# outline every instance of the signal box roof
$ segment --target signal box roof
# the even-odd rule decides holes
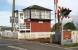
[[[33,5],[28,7],[23,9],[23,10],[30,9],[35,9],[42,10],[53,11],[51,9],[45,8],[37,5]]]

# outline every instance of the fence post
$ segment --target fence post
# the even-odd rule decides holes
[[[52,34],[50,34],[50,43],[52,43]]]

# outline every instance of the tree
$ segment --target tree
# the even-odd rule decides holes
[[[63,29],[65,30],[69,29],[72,30],[76,30],[76,28],[74,24],[75,23],[70,22],[65,24]]]
[[[11,30],[12,28],[13,27],[4,26],[0,26],[0,31]]]
[[[68,29],[72,30],[76,30],[76,28],[74,24],[75,23],[69,22],[67,23],[63,26],[64,31],[65,30],[69,30]],[[61,30],[61,23],[57,23],[53,26],[52,31],[57,31]],[[59,27],[58,28],[58,26],[59,26]],[[59,28],[60,28],[60,29],[59,30]]]

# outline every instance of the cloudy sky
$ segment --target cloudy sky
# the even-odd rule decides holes
[[[0,0],[0,25],[8,26],[9,25],[10,26],[9,18],[11,16],[11,10],[12,10],[12,0]],[[16,9],[20,10],[31,5],[39,5],[51,9],[54,11],[54,0],[16,0]],[[71,18],[74,19],[75,21],[77,21],[77,16],[78,16],[77,12],[78,13],[78,10],[77,9],[78,9],[78,6],[77,5],[78,5],[78,0],[59,0],[59,6],[63,7],[62,6],[68,8],[72,10],[71,14],[70,14],[70,16],[73,16]],[[53,15],[55,14],[52,12],[52,18],[54,19],[54,16]],[[68,19],[69,22],[71,19]],[[76,19],[76,20],[75,20]],[[53,22],[54,22],[54,21]]]

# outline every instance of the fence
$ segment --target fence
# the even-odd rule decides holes
[[[5,32],[1,32],[1,37],[12,38],[18,38],[18,32],[14,32],[4,31]]]
[[[6,32],[2,32],[1,35],[3,37],[11,38],[24,39],[31,39],[44,38],[50,38],[50,35],[55,33],[53,32],[38,32],[26,33],[14,32],[10,32],[4,31]]]
[[[65,31],[64,34],[64,44],[69,44],[78,43],[78,31]]]
[[[50,35],[55,32],[33,32],[31,33],[18,33],[18,39],[32,39],[45,38],[50,38]]]
[[[72,43],[78,43],[78,31],[72,31],[71,34]]]
[[[45,38],[50,38],[51,33],[52,35],[56,33],[54,32],[38,32],[26,33],[14,32],[10,32],[6,31],[4,32],[0,32],[0,36],[3,37],[11,38],[20,39],[32,39]],[[67,32],[64,32],[64,44],[73,43],[78,43],[78,31],[71,31]],[[57,35],[56,37],[58,37]],[[53,38],[53,40],[54,40],[54,39]]]

